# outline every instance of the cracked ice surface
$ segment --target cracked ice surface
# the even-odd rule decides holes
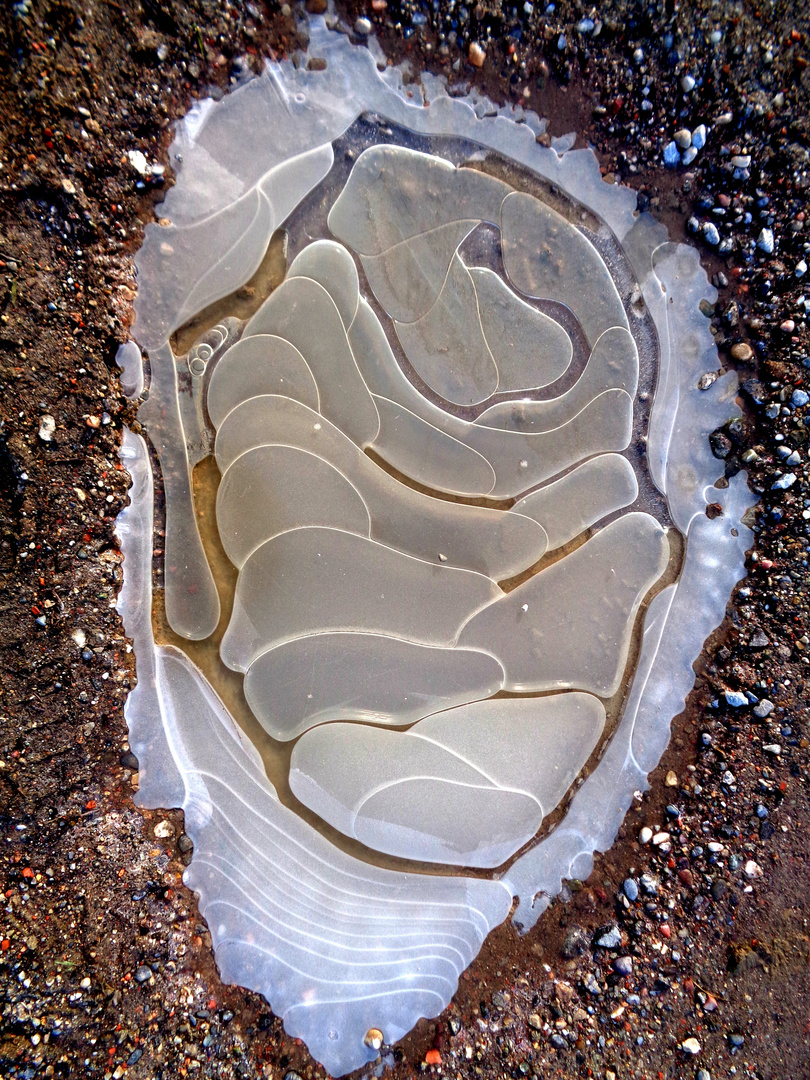
[[[153,478],[145,440],[127,431],[121,455],[133,476],[132,503],[118,518],[126,571],[119,607],[135,644],[138,681],[125,710],[140,768],[142,806],[182,805],[195,853],[185,879],[199,894],[223,978],[259,991],[332,1074],[343,1074],[375,1056],[363,1036],[378,1027],[389,1044],[444,1007],[489,930],[505,918],[516,895],[519,926],[531,927],[566,877],[587,877],[594,852],[610,846],[630,800],[657,762],[693,681],[692,662],[722,616],[751,535],[739,520],[750,501],[741,475],[721,491],[707,435],[734,413],[735,377],[727,373],[703,393],[697,379],[718,360],[698,301],[712,294],[694,251],[673,244],[624,189],[604,185],[590,152],[546,150],[535,142],[536,117],[523,125],[479,99],[451,99],[429,79],[430,107],[407,100],[395,70],[379,75],[371,55],[313,20],[311,41],[325,72],[278,64],[218,104],[198,105],[179,129],[172,150],[180,174],[141,250],[134,336],[149,358],[149,394],[138,414],[157,456],[165,511],[165,555],[158,595],[174,644],[155,638],[152,622]],[[224,317],[181,356],[172,349],[176,329],[250,280],[280,226],[292,237],[286,276],[244,320]],[[218,642],[220,660],[241,682],[245,713],[230,713],[194,643]],[[192,470],[211,457],[220,471],[214,500],[206,511]],[[121,355],[133,397],[144,388],[134,346]],[[284,763],[291,796],[270,780],[268,753]],[[225,576],[212,555],[213,530],[230,569]],[[708,502],[721,502],[723,515],[707,518]]]

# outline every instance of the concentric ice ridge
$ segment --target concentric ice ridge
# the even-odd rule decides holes
[[[724,612],[751,537],[741,518],[752,501],[742,474],[721,485],[707,435],[735,414],[736,376],[725,372],[705,391],[697,383],[719,361],[699,302],[715,299],[694,249],[670,243],[662,226],[635,210],[635,193],[603,182],[594,154],[539,145],[542,121],[478,97],[450,98],[439,79],[405,91],[401,75],[313,18],[309,51],[327,62],[324,71],[279,62],[223,100],[199,102],[179,126],[170,153],[178,176],[139,252],[134,340],[120,349],[124,389],[140,403],[141,435],[125,430],[121,456],[132,476],[131,500],[117,524],[125,561],[119,609],[134,643],[138,681],[125,706],[131,745],[140,762],[140,805],[183,808],[194,851],[185,882],[198,893],[223,979],[257,990],[332,1074],[341,1075],[374,1058],[373,1028],[390,1044],[446,1006],[489,931],[510,915],[525,932],[567,880],[588,877],[594,851],[608,849],[636,790],[645,787],[693,682],[693,663]],[[274,249],[284,264],[277,280],[256,288]]]

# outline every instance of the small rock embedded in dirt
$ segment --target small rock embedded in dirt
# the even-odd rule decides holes
[[[44,414],[40,419],[40,424],[38,433],[38,437],[44,442],[49,443],[53,440],[53,436],[56,429],[56,422],[54,417],[48,414]]]
[[[483,67],[486,57],[486,52],[477,42],[473,42],[470,44],[468,56],[470,63],[479,68]]]
[[[570,929],[566,935],[561,948],[561,954],[566,959],[572,959],[583,954],[588,947],[588,938],[584,931],[579,927],[575,927]]]
[[[633,968],[633,964],[632,957],[628,956],[624,956],[618,957],[614,960],[613,966],[616,973],[622,976],[628,976],[632,974]]]

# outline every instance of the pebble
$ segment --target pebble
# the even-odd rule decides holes
[[[598,947],[610,949],[618,948],[621,943],[621,932],[615,924],[607,928],[603,928],[596,940],[596,944]]]
[[[665,145],[663,152],[663,161],[665,166],[669,167],[673,167],[680,164],[680,154],[676,143],[673,141]]]
[[[771,490],[786,490],[792,486],[796,481],[797,477],[794,473],[786,473],[777,479],[771,486]]]
[[[725,699],[728,704],[734,708],[740,708],[749,704],[747,697],[743,694],[737,691],[725,691]]]
[[[566,959],[572,959],[583,954],[588,947],[589,942],[586,934],[580,927],[574,927],[568,931],[561,947],[561,954]]]
[[[689,1037],[680,1044],[680,1049],[686,1053],[695,1056],[701,1052],[701,1043],[694,1037]]]
[[[638,899],[639,891],[638,886],[634,879],[628,877],[623,884],[623,891],[628,900],[633,902]]]
[[[681,87],[684,93],[689,93],[694,89],[696,82],[694,78],[688,74],[682,76],[680,81]]]
[[[469,47],[468,58],[469,56],[470,63],[479,68],[483,67],[486,57],[486,51],[476,42],[472,42]]]
[[[683,128],[674,134],[674,141],[677,147],[683,150],[690,146],[692,139],[692,134],[689,129]]]
[[[728,1037],[730,1043],[733,1047],[737,1048],[741,1047],[744,1043],[744,1038],[741,1034],[735,1033],[731,1033]]]
[[[373,23],[367,18],[362,16],[357,18],[355,25],[355,31],[358,35],[367,36],[371,34],[373,30]]]
[[[774,710],[775,706],[769,699],[763,699],[754,707],[753,711],[754,715],[759,718],[767,718]]]
[[[55,418],[49,414],[44,414],[40,420],[40,425],[38,433],[38,437],[44,442],[48,443],[52,441],[56,426]]]
[[[760,866],[753,860],[748,860],[745,864],[744,869],[744,873],[747,878],[752,879],[758,878],[762,876],[763,872]]]
[[[375,1050],[379,1050],[383,1044],[384,1040],[383,1034],[381,1030],[376,1028],[370,1028],[367,1032],[364,1038],[364,1044],[371,1049]]]
[[[146,983],[152,976],[152,971],[147,965],[142,965],[137,968],[134,977],[137,983]]]
[[[774,238],[773,231],[769,228],[763,228],[758,236],[756,244],[759,249],[764,253],[768,255],[772,254],[774,250]]]
[[[665,785],[669,787],[676,787],[678,784],[678,778],[676,773],[672,770],[667,772],[665,779]]]
[[[702,227],[702,233],[704,238],[707,243],[713,246],[717,246],[720,241],[720,235],[716,226],[711,222],[706,222]],[[686,165],[686,155],[684,155],[684,162]]]
[[[794,273],[797,278],[802,278],[807,271],[807,265],[806,261],[802,258],[796,265],[794,269]]]
[[[641,844],[645,844],[649,843],[653,836],[653,831],[650,827],[646,826],[641,829],[639,836],[639,840]]]
[[[127,155],[130,165],[135,172],[144,177],[148,170],[148,163],[144,154],[138,150],[129,150]]]
[[[732,357],[739,361],[745,362],[749,361],[753,358],[754,354],[753,350],[750,345],[744,342],[739,342],[732,347],[731,352]]]
[[[633,964],[632,957],[628,956],[621,956],[623,957],[618,957],[614,960],[613,967],[617,974],[624,976],[628,976],[632,974],[633,968]]]
[[[583,978],[583,985],[588,992],[595,996],[598,996],[602,994],[602,990],[593,973],[588,971]]]
[[[692,145],[696,150],[700,150],[705,146],[707,135],[707,130],[705,124],[701,124],[693,131],[691,141]]]
[[[794,390],[791,398],[793,405],[799,408],[807,405],[810,400],[810,396],[806,391],[799,389]]]
[[[696,1075],[696,1080],[711,1080],[711,1075],[707,1070],[699,1069]]]
[[[687,166],[693,162],[697,156],[698,150],[694,146],[690,146],[683,152],[682,161],[683,165]]]
[[[704,391],[710,388],[718,378],[717,372],[705,372],[700,378],[697,385],[700,390]]]

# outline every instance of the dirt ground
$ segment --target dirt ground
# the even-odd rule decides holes
[[[746,385],[740,417],[712,442],[729,475],[744,465],[759,499],[749,573],[698,665],[695,689],[651,784],[587,882],[575,882],[523,939],[507,924],[491,935],[442,1018],[425,1022],[367,1072],[406,1078],[425,1071],[463,1077],[803,1077],[810,1020],[807,557],[807,311],[802,288],[808,160],[808,25],[805,5],[610,2],[595,12],[573,2],[525,7],[374,2],[336,11],[337,26],[354,35],[357,16],[371,18],[387,56],[410,62],[413,80],[426,68],[548,116],[552,136],[572,130],[597,149],[607,181],[627,182],[679,240],[693,233],[721,295],[710,317],[723,364],[737,366]],[[127,151],[164,165],[173,122],[199,96],[219,95],[272,57],[295,54],[305,41],[289,6],[155,0],[25,0],[0,12],[0,830],[0,1076],[313,1078],[324,1074],[257,995],[220,984],[206,928],[180,875],[191,854],[180,811],[140,812],[132,802],[139,766],[128,746],[122,707],[136,671],[114,606],[122,569],[112,526],[127,497],[128,478],[116,459],[122,425],[134,418],[119,385],[114,353],[127,336],[135,287],[132,257],[171,177],[137,172]],[[709,124],[709,140],[689,167],[663,168],[661,151],[677,130]],[[640,843],[642,826],[670,833],[667,842]],[[483,66],[468,63],[470,42],[483,44]],[[728,704],[725,691],[750,693],[746,706]]]

